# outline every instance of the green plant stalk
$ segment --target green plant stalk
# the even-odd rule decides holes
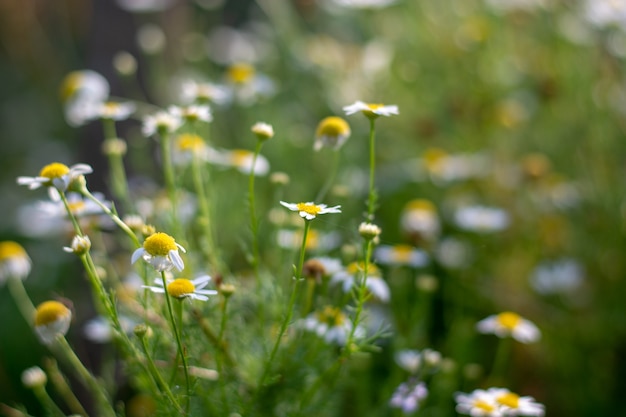
[[[57,405],[52,399],[47,392],[44,386],[38,386],[33,388],[33,392],[48,414],[52,416],[59,417],[65,417],[64,413]]]
[[[509,363],[511,354],[513,339],[510,337],[500,338],[494,357],[494,361],[488,380],[492,384],[497,384],[502,383],[501,379],[505,375],[505,371]]]
[[[224,356],[224,358],[230,367],[234,367],[235,363],[234,359],[232,355],[225,344],[221,343],[218,337],[210,326],[208,322],[203,318],[199,310],[195,309],[192,309],[192,314],[197,321],[199,326],[201,330],[205,336]]]
[[[163,172],[167,191],[171,206],[172,222],[173,228],[177,236],[182,236],[182,229],[179,220],[178,215],[176,186],[174,172],[171,155],[170,144],[170,137],[168,133],[165,129],[159,130],[160,138],[159,142],[162,156]]]
[[[339,150],[333,150],[333,161],[330,174],[327,178],[324,184],[313,201],[320,202],[318,201],[323,201],[326,195],[331,188],[335,180],[338,171],[340,158],[339,156],[340,154]]]
[[[191,392],[191,388],[189,374],[188,365],[180,333],[177,325],[172,306],[170,296],[166,290],[164,294],[165,295],[168,312],[172,328],[176,341],[178,350],[183,366],[186,388],[185,414],[188,415],[189,411]],[[167,289],[167,282],[164,271],[161,271],[161,276],[164,288]]]
[[[258,156],[260,153],[262,147],[263,141],[258,140],[254,153],[251,169],[249,176],[248,193],[248,200],[250,220],[250,226],[252,237],[252,265],[257,285],[258,288],[260,285],[259,262],[260,262],[259,255],[258,228],[258,220],[256,216],[255,199],[254,187],[255,177],[254,172]]]
[[[301,278],[306,248],[306,242],[310,226],[310,220],[305,220],[305,224],[300,252],[299,260],[296,271],[296,276],[293,278],[294,282],[286,315],[280,326],[279,332],[269,357],[265,365],[264,370],[259,380],[257,390],[261,388],[271,368],[271,366],[278,350],[281,340],[292,317],[297,293],[298,284]]]
[[[211,211],[202,173],[200,162],[198,155],[194,153],[192,161],[192,174],[195,190],[197,194],[202,215],[202,225],[205,231],[204,233],[206,241],[206,257],[213,266],[214,270],[220,271],[224,271],[225,269],[221,262],[221,259],[218,248],[214,240],[214,232],[212,226],[212,220]]]
[[[369,148],[369,163],[370,167],[369,178],[368,209],[367,214],[367,221],[373,221],[376,202],[377,197],[375,187],[375,119],[370,117]]]
[[[307,277],[307,285],[306,289],[305,302],[302,309],[302,315],[304,316],[310,312],[312,307],[315,293],[315,289],[316,285],[315,279]]]
[[[109,166],[111,184],[114,195],[121,200],[127,210],[131,209],[132,205],[129,195],[128,183],[122,157],[119,153],[107,154]],[[117,134],[114,120],[106,118],[102,120],[105,141],[107,139],[117,139]]]
[[[55,340],[56,342],[57,352],[61,354],[74,371],[81,381],[92,394],[99,410],[99,415],[105,417],[115,417],[116,415],[108,395],[104,390],[98,381],[84,366],[80,360],[76,355],[63,335],[59,335]]]
[[[51,358],[47,358],[44,364],[46,372],[56,391],[59,394],[70,409],[72,413],[84,416],[89,416],[73,392],[71,388],[62,374],[59,369],[56,361]]]
[[[183,410],[174,396],[169,387],[158,370],[150,354],[145,337],[140,337],[142,350],[146,358],[147,363],[149,371],[156,382],[157,386],[162,393],[164,393],[172,405],[177,411],[178,413],[182,414]]]
[[[222,404],[227,408],[223,411],[225,415],[229,415],[230,411],[228,407],[228,404],[225,387],[225,379],[223,373],[223,364],[219,353],[216,357],[216,364],[219,375],[219,384],[220,394],[222,398]],[[229,297],[224,297],[222,308],[222,315],[220,323],[220,327],[218,337],[218,345],[224,345],[224,340],[223,340],[226,327],[227,319],[227,306]]]
[[[369,272],[369,265],[373,247],[373,239],[368,239],[365,244],[365,252],[363,266],[363,275],[358,287],[357,292],[356,306],[355,315],[353,321],[353,325],[348,337],[343,354],[347,358],[352,352],[352,343],[353,345],[356,330],[361,320],[364,305],[368,297],[367,288],[366,284]]]
[[[29,326],[33,326],[36,309],[26,291],[23,282],[20,278],[11,276],[8,280],[7,285],[12,296],[22,316]]]

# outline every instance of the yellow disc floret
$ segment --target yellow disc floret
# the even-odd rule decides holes
[[[473,405],[477,408],[484,411],[488,412],[492,412],[495,411],[495,407],[492,405],[482,400],[476,400]]]
[[[327,117],[320,121],[317,127],[316,132],[316,136],[328,136],[333,137],[349,135],[350,133],[350,128],[347,122],[343,119],[335,116],[330,116],[332,117]]]
[[[244,84],[250,81],[250,79],[254,76],[255,72],[254,67],[246,63],[240,63],[234,64],[228,68],[227,75],[228,79],[232,82],[236,84]]]
[[[165,233],[158,232],[153,234],[146,238],[144,242],[143,247],[147,253],[153,256],[167,256],[171,250],[177,250],[177,246],[174,238]]]
[[[167,285],[167,291],[170,296],[177,298],[183,298],[189,294],[193,294],[195,290],[195,286],[191,280],[183,278],[178,278],[173,281]]]
[[[177,145],[180,151],[195,152],[199,151],[203,148],[204,144],[203,139],[199,135],[191,134],[180,134],[177,139]]]
[[[411,255],[413,252],[413,248],[408,245],[404,245],[400,244],[393,247],[393,256],[395,261],[400,263],[409,262],[411,259]]]
[[[321,207],[318,206],[314,204],[308,203],[302,203],[302,202],[297,204],[297,207],[298,211],[302,211],[308,214],[315,216],[321,212]]]
[[[4,261],[4,260],[13,258],[26,257],[27,255],[25,251],[22,246],[15,242],[11,241],[0,242],[0,262]]]
[[[250,163],[250,159],[253,157],[253,153],[247,150],[237,149],[231,152],[231,163],[236,167],[243,167]]]
[[[328,324],[330,327],[339,326],[345,321],[345,316],[338,307],[326,306],[323,310],[317,313],[318,320],[322,323]]]
[[[511,408],[515,409],[519,407],[519,395],[516,394],[511,392],[509,392],[504,394],[497,397],[496,400],[498,403]]]
[[[353,262],[346,267],[347,272],[353,275],[354,275],[364,270],[364,263],[362,262]],[[379,270],[377,266],[373,264],[369,263],[371,264],[368,264],[368,275],[370,276],[374,276],[379,275]]]
[[[435,207],[432,202],[429,201],[424,199],[414,199],[407,204],[406,209],[406,210],[413,211],[424,211],[435,212]]]
[[[497,321],[500,325],[509,330],[515,329],[521,321],[521,317],[517,314],[512,312],[502,312],[497,317]]]
[[[66,306],[59,302],[55,301],[46,301],[39,305],[36,310],[35,317],[35,326],[43,326],[55,322],[60,319],[65,318],[71,314],[70,310]]]
[[[40,172],[39,176],[42,177],[51,179],[60,178],[66,175],[70,172],[70,168],[62,163],[55,162],[47,165],[42,168]]]
[[[382,104],[372,104],[368,103],[367,106],[369,110],[363,110],[362,113],[367,117],[371,119],[379,117],[379,114],[376,114],[375,111],[385,106]]]

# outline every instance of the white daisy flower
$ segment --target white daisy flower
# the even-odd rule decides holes
[[[133,254],[131,260],[133,264],[140,258],[151,264],[157,272],[167,271],[175,268],[181,272],[184,268],[184,263],[178,251],[179,249],[184,253],[187,251],[179,244],[175,242],[175,239],[167,234],[159,232],[153,234],[145,239],[142,247],[137,249]]]
[[[374,256],[378,264],[400,266],[409,266],[415,268],[422,267],[428,264],[429,259],[427,254],[423,251],[408,245],[399,244],[397,245],[380,245],[374,249]]]
[[[329,344],[336,344],[341,346],[345,345],[348,337],[353,327],[352,323],[343,312],[338,307],[326,306],[321,310],[311,314],[299,322],[299,327],[315,333]],[[358,338],[365,336],[365,332],[360,326],[355,331],[355,336]]]
[[[428,390],[424,382],[410,381],[399,385],[394,392],[390,400],[389,405],[393,408],[401,409],[404,414],[411,414],[419,409],[420,402],[428,396]]]
[[[56,189],[61,192],[65,192],[68,188],[71,182],[85,174],[93,173],[92,167],[86,164],[76,164],[70,167],[60,163],[56,162],[44,166],[37,177],[28,177],[22,176],[17,178],[18,185],[27,185],[32,190],[44,186]],[[55,200],[56,191],[49,195]]]
[[[536,325],[515,313],[506,311],[496,315],[492,315],[478,322],[475,326],[480,333],[489,334],[493,334],[501,338],[510,336],[522,343],[530,343],[538,341],[542,335]]]
[[[510,218],[507,212],[499,208],[480,206],[469,206],[458,209],[454,215],[454,220],[458,227],[464,230],[481,233],[487,233],[500,231],[506,229],[510,223]]]
[[[431,241],[435,239],[439,236],[441,227],[439,217],[436,209],[433,203],[427,200],[421,199],[415,199],[408,202],[403,209],[400,220],[401,227],[404,232],[413,238],[416,242],[427,241]]]
[[[213,119],[210,107],[207,105],[194,104],[182,107],[180,106],[171,106],[167,109],[169,113],[176,118],[190,122],[202,121],[203,122],[210,123]]]
[[[232,95],[241,105],[250,105],[262,98],[268,97],[274,94],[276,90],[275,83],[267,76],[258,72],[252,65],[248,63],[241,62],[232,64],[226,71],[226,80],[231,87]]]
[[[280,204],[292,211],[297,211],[301,217],[307,220],[312,220],[318,215],[332,213],[341,213],[340,205],[332,207],[328,207],[324,204],[316,204],[312,202],[300,203],[287,203],[280,200]]]
[[[489,388],[487,391],[494,397],[496,402],[504,412],[506,416],[534,416],[543,417],[545,413],[545,408],[543,404],[536,402],[534,398],[529,396],[521,396],[504,388]]]
[[[104,119],[108,119],[118,121],[127,119],[135,112],[136,108],[135,103],[129,102],[116,102],[109,101],[101,103],[96,109],[96,112],[93,117],[98,117]]]
[[[65,117],[68,123],[72,126],[79,126],[92,119],[96,108],[107,99],[110,89],[108,81],[100,74],[91,70],[71,71],[64,79],[61,86],[61,98],[65,105]]]
[[[361,101],[357,101],[350,105],[343,107],[343,109],[347,115],[351,115],[355,113],[360,112],[370,119],[374,119],[380,116],[384,116],[399,115],[398,105],[369,104]]]
[[[461,393],[455,394],[456,407],[456,411],[461,414],[466,414],[475,417],[502,417],[505,415],[504,411],[497,402],[493,394],[485,390],[478,389],[469,394]]]
[[[161,110],[156,113],[143,118],[142,133],[144,136],[149,137],[159,132],[171,133],[177,130],[182,124],[181,118],[165,111]]]
[[[185,279],[187,278],[168,279],[166,287],[163,286],[163,282],[161,278],[157,278],[153,281],[157,286],[147,286],[143,285],[142,287],[156,293],[163,293],[167,292],[169,296],[178,299],[182,299],[187,298],[205,301],[209,299],[208,295],[214,295],[218,293],[217,291],[204,289],[210,281],[211,277],[207,275],[203,275],[193,280]]]
[[[349,292],[362,278],[363,270],[364,266],[362,262],[353,262],[344,269],[334,274],[331,278],[331,284],[336,284],[341,285],[344,292]],[[370,263],[368,266],[368,275],[365,284],[368,290],[374,298],[384,303],[388,302],[390,299],[390,290],[387,284],[382,278],[379,270],[375,265]]]
[[[34,328],[37,335],[42,343],[47,345],[52,343],[58,335],[65,335],[69,329],[72,316],[71,311],[62,303],[55,301],[46,301],[39,305],[36,309],[34,321]]]
[[[181,89],[181,100],[185,103],[214,103],[219,105],[227,103],[231,99],[231,95],[229,89],[222,85],[206,82],[199,82],[192,80],[186,80],[182,82]]]
[[[172,159],[175,164],[180,165],[186,165],[192,162],[195,157],[203,161],[207,160],[212,152],[215,153],[215,151],[209,147],[201,136],[189,133],[184,133],[177,136],[173,145]]]
[[[240,149],[233,150],[227,150],[215,151],[208,153],[206,157],[208,162],[218,165],[228,167],[232,167],[245,174],[250,174],[253,168],[254,157],[254,153],[248,150]],[[269,172],[270,168],[269,162],[265,156],[258,154],[254,166],[254,176],[264,176]]]
[[[349,137],[351,133],[351,130],[349,125],[343,118],[333,116],[322,119],[318,125],[315,134],[314,150],[317,151],[324,147],[329,147],[336,150],[342,147]]]
[[[16,242],[12,241],[2,241],[0,244],[0,286],[7,280],[12,277],[18,278],[23,280],[27,277],[31,270],[31,261],[28,255],[22,246]]]

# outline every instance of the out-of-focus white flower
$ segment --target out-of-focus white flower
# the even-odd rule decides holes
[[[184,103],[193,104],[191,103],[199,104],[214,103],[219,105],[227,103],[231,100],[231,91],[226,87],[222,85],[208,82],[200,82],[192,80],[186,80],[182,82],[181,89],[181,98]]]
[[[305,249],[309,251],[314,251],[325,252],[337,248],[341,242],[341,237],[336,231],[326,232],[313,229],[308,232],[305,244]],[[281,248],[290,249],[299,249],[302,243],[302,229],[293,230],[291,229],[280,229],[277,233],[277,243]]]
[[[565,258],[550,262],[544,262],[538,265],[531,274],[530,281],[531,285],[538,293],[546,295],[551,294],[565,293],[579,288],[584,279],[584,274],[583,269],[580,263],[574,259],[569,259]]]
[[[504,413],[493,395],[485,390],[478,389],[469,394],[461,393],[455,394],[456,410],[458,413],[465,414],[475,417],[503,417]]]
[[[440,241],[435,250],[435,255],[438,261],[444,266],[451,269],[457,269],[466,266],[472,257],[472,248],[468,243],[454,238],[445,238]]]
[[[269,172],[270,168],[269,160],[262,155],[258,154],[255,162],[254,159],[254,153],[251,151],[243,149],[235,149],[233,150],[216,150],[207,154],[207,161],[214,164],[226,167],[232,167],[245,174],[250,174],[254,161],[254,175],[259,176],[264,176]]]
[[[387,7],[395,3],[398,0],[332,0],[332,2],[338,6],[349,8],[364,9],[377,9]]]
[[[480,321],[476,324],[476,328],[480,333],[493,334],[501,338],[508,337],[512,337],[522,343],[530,343],[538,341],[541,337],[541,333],[535,324],[513,312],[503,312],[496,315],[492,315]]]
[[[360,112],[370,119],[374,119],[380,116],[384,116],[388,117],[392,115],[399,115],[398,105],[390,105],[378,104],[366,103],[361,101],[357,101],[350,105],[342,107],[347,115],[351,115],[355,113]]]
[[[609,26],[616,26],[622,28],[626,28],[626,3],[622,0],[587,0],[584,5],[583,14],[584,18],[590,23],[595,26],[601,28]]]
[[[455,181],[462,181],[475,178],[482,178],[489,174],[492,168],[491,160],[487,155],[482,153],[464,154],[450,154],[441,149],[435,148],[430,148],[424,152],[419,161],[419,168],[425,172],[436,183],[447,183]]]
[[[353,262],[344,269],[334,274],[331,278],[331,284],[341,285],[344,292],[348,293],[356,285],[363,279],[364,265],[362,262]],[[367,277],[365,283],[367,290],[372,294],[373,298],[381,302],[385,303],[390,300],[390,290],[387,284],[382,278],[379,269],[373,264],[369,262]]]
[[[417,241],[431,241],[437,238],[440,232],[440,221],[435,207],[433,203],[427,200],[421,199],[414,199],[406,204],[402,211],[400,221],[402,230],[407,234],[413,237]]]
[[[315,134],[314,150],[317,151],[326,146],[336,150],[342,147],[349,137],[351,133],[351,130],[349,125],[343,118],[332,116],[322,119],[318,125]]]
[[[24,386],[31,389],[39,387],[43,387],[47,382],[47,377],[44,371],[38,366],[34,366],[23,371],[21,377],[22,382]]]
[[[464,230],[480,233],[488,233],[500,231],[506,229],[510,223],[510,219],[508,213],[502,209],[493,207],[477,206],[469,206],[458,208],[454,215],[454,220],[457,226]]]
[[[543,404],[536,402],[534,398],[529,396],[520,396],[505,388],[497,388],[493,387],[486,390],[480,389],[474,390],[471,394],[459,393],[455,394],[455,401],[457,402],[456,411],[462,414],[466,414],[473,417],[480,416],[490,417],[513,416],[528,416],[543,417],[545,413],[545,408]]]
[[[72,240],[70,247],[64,247],[63,250],[69,253],[73,253],[80,256],[86,254],[90,250],[91,246],[91,242],[88,236],[80,236],[76,235]]]
[[[197,160],[205,161],[210,158],[209,154],[215,151],[206,144],[203,138],[198,135],[189,133],[184,133],[177,136],[173,145],[172,159],[175,164],[180,165],[185,165],[191,163],[195,157],[199,159]]]
[[[145,13],[156,12],[165,10],[169,8],[174,4],[174,0],[116,0],[116,2],[120,8],[126,11],[133,13]]]
[[[24,249],[19,243],[12,241],[2,241],[0,244],[0,285],[4,284],[6,280],[12,277],[24,280],[29,275],[31,268],[31,261],[28,255]]]
[[[259,140],[264,141],[269,139],[273,137],[274,133],[273,126],[267,123],[263,122],[257,122],[252,126],[251,131],[256,135]]]
[[[92,119],[96,108],[108,98],[110,89],[108,81],[100,74],[91,70],[71,71],[64,79],[61,86],[61,98],[64,103],[65,117],[68,123],[72,126],[79,126]]]
[[[153,266],[157,272],[168,271],[175,268],[181,272],[184,268],[184,263],[178,251],[180,249],[184,254],[186,251],[180,244],[176,243],[174,238],[164,233],[159,232],[152,235],[145,239],[143,246],[135,251],[131,258],[131,263],[135,263],[139,258],[143,258],[147,262]]]
[[[546,6],[546,0],[486,0],[487,5],[497,12],[503,12],[526,11],[530,11]]]
[[[34,321],[34,328],[37,335],[43,344],[51,344],[58,335],[65,335],[69,329],[72,315],[71,311],[63,304],[57,301],[47,301],[40,304],[36,309]]]
[[[181,118],[165,111],[159,111],[157,113],[144,117],[143,121],[142,130],[143,135],[148,137],[160,132],[171,133],[177,130],[182,124]]]
[[[101,344],[110,342],[113,340],[114,332],[113,328],[109,320],[102,316],[98,316],[86,322],[83,327],[83,333],[87,339],[92,342]],[[132,332],[135,326],[135,322],[128,317],[121,315],[118,318],[123,331],[128,334]]]
[[[431,371],[435,369],[440,365],[442,358],[440,353],[431,349],[425,349],[421,351],[415,350],[408,349],[399,351],[395,354],[394,358],[397,364],[403,369],[411,374],[416,374],[425,368],[429,368]]]
[[[131,102],[116,102],[108,101],[99,104],[96,108],[93,117],[96,118],[109,119],[118,121],[127,119],[133,114],[136,108],[135,103]]]
[[[206,123],[210,123],[213,119],[210,107],[204,104],[193,104],[188,106],[169,106],[168,112],[176,118],[182,120],[189,122],[194,122],[201,121]]]
[[[409,266],[415,268],[422,267],[428,264],[429,260],[428,255],[423,251],[408,245],[398,244],[400,245],[380,245],[375,248],[374,252],[374,256],[378,264],[384,265],[403,266]]]
[[[353,327],[352,323],[347,317],[339,308],[331,306],[326,306],[321,310],[311,314],[299,322],[298,327],[313,332],[330,344],[336,344],[341,346],[345,345],[348,337]],[[360,327],[355,328],[355,335],[358,339],[364,336],[366,332]]]
[[[276,88],[273,81],[265,75],[258,72],[252,64],[243,62],[233,64],[227,69],[226,76],[226,82],[230,85],[233,97],[242,105],[250,105],[262,98],[266,98],[272,96],[275,92]]]
[[[148,23],[138,28],[136,35],[136,42],[140,49],[146,54],[153,55],[160,53],[165,47],[167,39],[165,34],[162,28],[156,24]]]
[[[389,405],[393,408],[398,408],[405,414],[411,414],[418,410],[420,402],[428,396],[428,390],[424,382],[420,382],[411,380],[411,381],[400,384],[394,392],[390,400]]]

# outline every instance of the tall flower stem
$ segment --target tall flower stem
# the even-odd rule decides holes
[[[87,416],[87,413],[75,395],[72,389],[59,369],[56,361],[51,358],[46,358],[44,364],[48,376],[56,391],[64,401],[65,403],[73,413],[83,416]]]
[[[177,236],[183,236],[181,232],[182,230],[178,215],[177,198],[175,178],[171,154],[170,136],[166,129],[159,130],[160,139],[159,141],[160,145],[165,183],[171,206],[172,222],[173,228]]]
[[[367,221],[373,221],[377,197],[375,186],[375,119],[370,117],[369,147],[369,163],[370,167],[369,178],[368,209],[367,214]]]
[[[507,337],[499,340],[499,343],[494,356],[494,360],[492,368],[488,379],[490,383],[494,385],[503,382],[499,379],[501,379],[505,373],[506,368],[510,358],[512,347],[513,338]]]
[[[9,277],[7,285],[12,296],[21,314],[26,322],[30,325],[33,323],[36,310],[25,288],[22,280],[17,277]]]
[[[253,157],[251,169],[249,176],[248,193],[248,200],[250,220],[250,226],[252,237],[252,257],[251,261],[256,281],[258,286],[260,285],[259,264],[259,254],[258,231],[258,220],[256,216],[255,199],[254,189],[255,171],[256,162],[262,146],[263,142],[258,140]]]
[[[223,362],[220,354],[216,355],[216,363],[218,372],[220,377],[219,376],[220,385],[219,383],[220,394],[222,398],[222,402],[225,407],[228,407],[228,402],[226,396],[225,383],[225,379],[223,373]],[[230,297],[224,297],[221,310],[222,315],[220,323],[220,327],[219,332],[217,339],[219,345],[224,345],[223,339],[227,321],[227,309],[228,301]],[[229,414],[229,410],[228,408],[224,410],[225,414]]]
[[[299,261],[296,268],[296,272],[293,278],[294,281],[292,291],[289,302],[287,312],[281,324],[278,335],[275,342],[269,357],[265,365],[264,370],[258,383],[258,391],[262,387],[268,374],[279,347],[281,340],[292,317],[296,299],[298,284],[301,278],[306,248],[306,242],[310,226],[310,221],[305,219],[305,223],[300,253]]]
[[[122,157],[126,149],[126,144],[121,139],[117,138],[117,134],[114,120],[110,119],[102,119],[105,142],[105,146],[110,149],[105,150],[108,159],[110,175],[111,187],[114,194],[123,204],[128,211],[133,207],[129,196],[128,183],[123,161]]]
[[[33,392],[46,411],[48,415],[56,417],[65,417],[65,413],[61,410],[48,394],[44,386],[33,387]]]
[[[172,304],[170,297],[166,289],[165,294],[166,302],[173,333],[174,333],[179,353],[183,366],[187,395],[185,405],[185,413],[188,414],[189,410],[191,393],[191,389],[188,366],[187,360],[184,349],[180,332],[176,323],[176,319],[174,315]],[[161,271],[161,275],[163,287],[167,289],[167,282],[164,271]]]
[[[368,294],[367,285],[366,285],[369,272],[370,261],[373,248],[373,239],[368,239],[365,244],[363,267],[363,273],[356,292],[356,305],[352,328],[349,333],[343,355],[346,357],[352,353],[352,345],[354,342],[356,330],[362,320],[362,316],[364,305],[368,298]]]

